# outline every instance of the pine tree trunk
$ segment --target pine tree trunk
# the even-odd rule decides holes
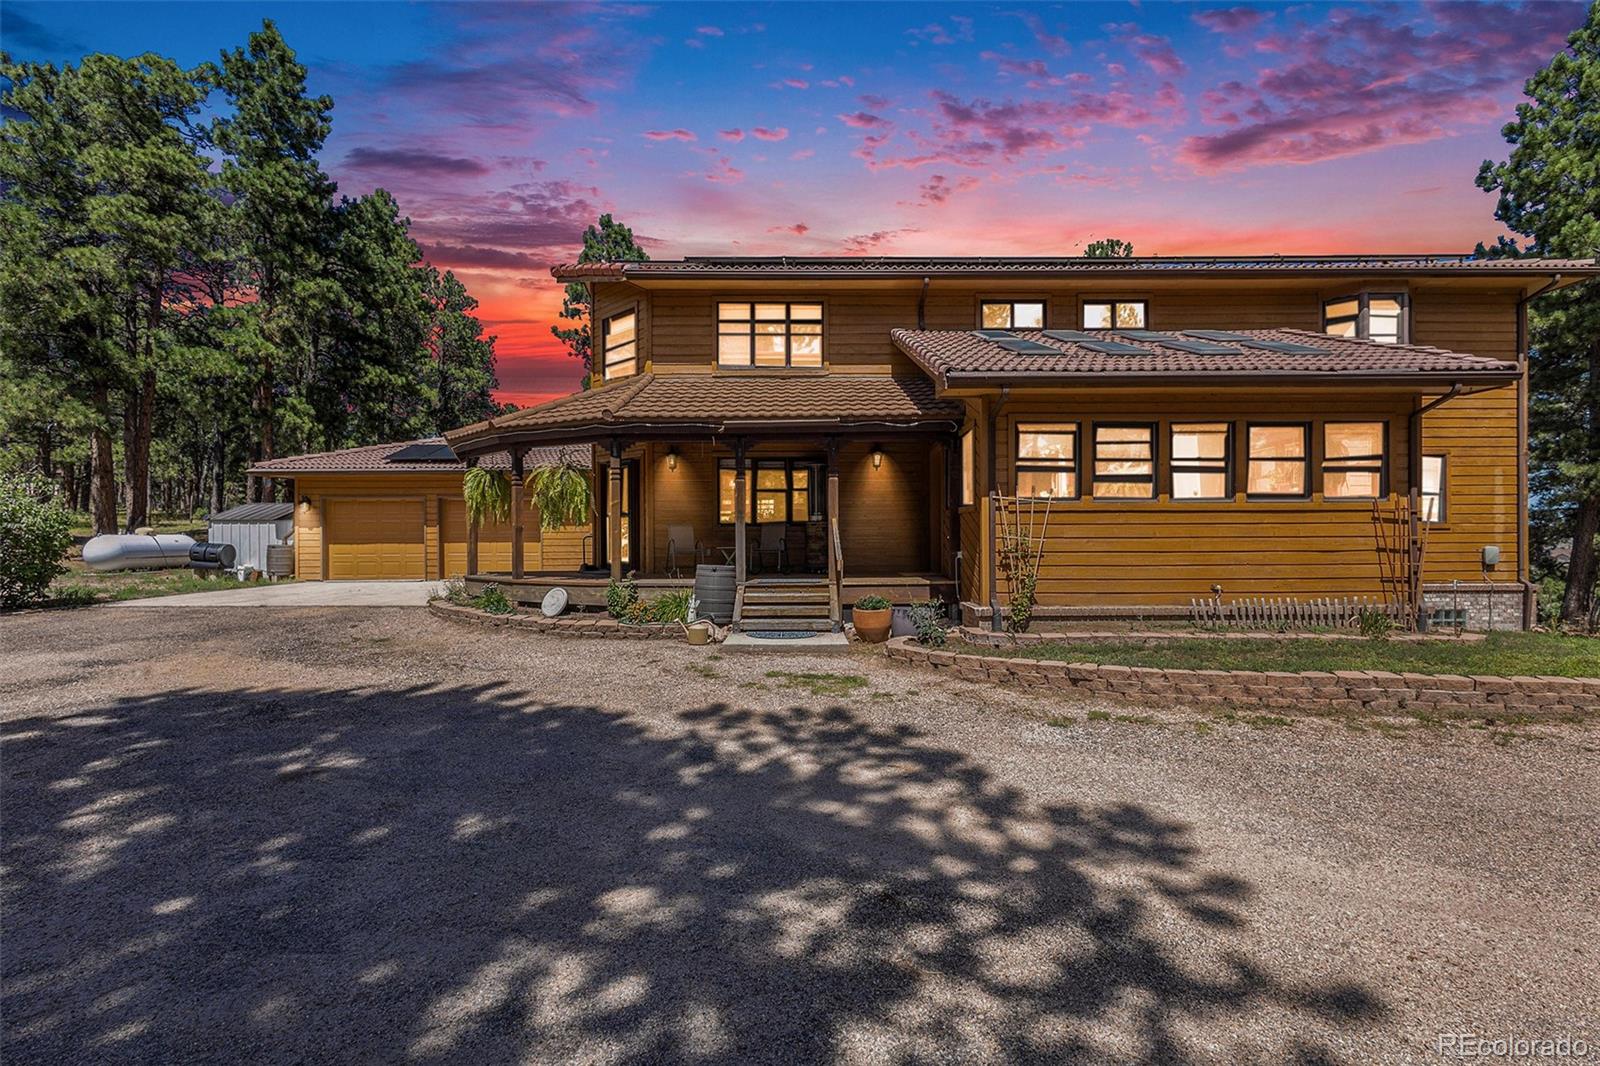
[[[103,385],[95,387],[93,403],[97,418],[90,435],[90,468],[89,507],[93,532],[97,535],[117,532],[117,490],[111,433],[108,427],[111,415],[108,390]]]
[[[153,412],[156,388],[156,370],[148,367],[141,376],[139,388],[128,414],[131,424],[125,456],[126,479],[128,503],[127,522],[128,531],[150,524],[149,503],[151,493],[149,460],[153,427]]]
[[[274,457],[273,395],[271,365],[270,359],[264,361],[262,379],[258,385],[255,405],[259,424],[259,460],[265,461]],[[270,500],[272,492],[272,479],[253,475],[249,479],[249,496],[252,502],[265,502]]]
[[[212,467],[211,510],[214,513],[222,511],[225,507],[226,489],[226,444],[221,433],[219,431],[214,439]]]
[[[77,469],[76,463],[63,463],[60,472],[60,479],[62,494],[66,506],[75,509],[78,501]]]
[[[50,427],[46,426],[40,429],[38,439],[38,453],[37,460],[40,472],[44,477],[48,478],[54,476],[53,445],[53,434]]]
[[[1595,541],[1600,532],[1600,495],[1591,495],[1580,502],[1575,524],[1565,592],[1560,617],[1564,623],[1577,626],[1585,623],[1593,601],[1597,576]]]

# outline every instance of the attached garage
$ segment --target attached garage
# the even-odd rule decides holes
[[[332,499],[326,501],[324,521],[326,543],[327,577],[332,580],[423,579],[427,577],[426,556],[425,499],[409,500],[365,499]]]
[[[466,467],[439,439],[370,446],[276,459],[254,465],[249,473],[292,483],[296,577],[302,580],[434,580],[465,574],[467,525],[461,486]],[[524,519],[525,563],[537,569],[547,544],[556,565],[578,568],[590,526],[542,532],[535,508]],[[480,571],[510,571],[510,523],[490,523],[480,528]],[[527,458],[530,466],[564,463],[589,468],[592,453],[587,446],[534,449]],[[509,468],[508,455],[484,456],[481,463],[492,470]]]

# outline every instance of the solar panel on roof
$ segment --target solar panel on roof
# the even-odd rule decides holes
[[[972,331],[973,335],[981,339],[988,341],[999,341],[1011,338],[1012,336],[1011,332],[1007,330],[997,329],[980,329]]]
[[[1324,350],[1314,346],[1292,342],[1253,338],[1245,335],[1209,330],[1185,330],[1186,334],[1203,338],[1213,341],[1226,341],[1245,347],[1285,354],[1301,354],[1316,355],[1325,354]]]
[[[411,444],[387,456],[386,462],[455,462],[458,458],[448,444],[428,444]]]
[[[1117,341],[1103,338],[1086,332],[1066,330],[1044,330],[1043,335],[1062,341],[1075,344],[1101,354],[1144,355],[1152,354],[1147,349]]]
[[[1235,346],[1214,343],[1207,341],[1188,341],[1153,331],[1137,330],[1118,330],[1119,334],[1133,339],[1158,344],[1193,354],[1210,355],[1238,355],[1243,353]]]

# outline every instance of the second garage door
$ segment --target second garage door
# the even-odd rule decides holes
[[[328,577],[334,580],[371,579],[421,579],[425,578],[424,506],[421,500],[352,500],[328,500],[326,522]]]
[[[466,573],[466,557],[467,525],[465,505],[461,499],[440,499],[443,548],[443,575],[447,578],[457,577]],[[509,522],[486,522],[479,529],[479,571],[486,573],[510,573],[511,528]],[[524,547],[525,566],[531,569],[538,568],[538,541],[530,539],[530,529],[536,529],[533,517],[525,517]]]

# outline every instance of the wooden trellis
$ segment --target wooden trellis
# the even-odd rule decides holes
[[[1422,520],[1419,491],[1414,487],[1407,497],[1394,496],[1387,501],[1379,500],[1373,502],[1373,524],[1381,581],[1387,598],[1400,603],[1404,609],[1402,621],[1407,629],[1416,629],[1422,608],[1422,576],[1429,523]]]

